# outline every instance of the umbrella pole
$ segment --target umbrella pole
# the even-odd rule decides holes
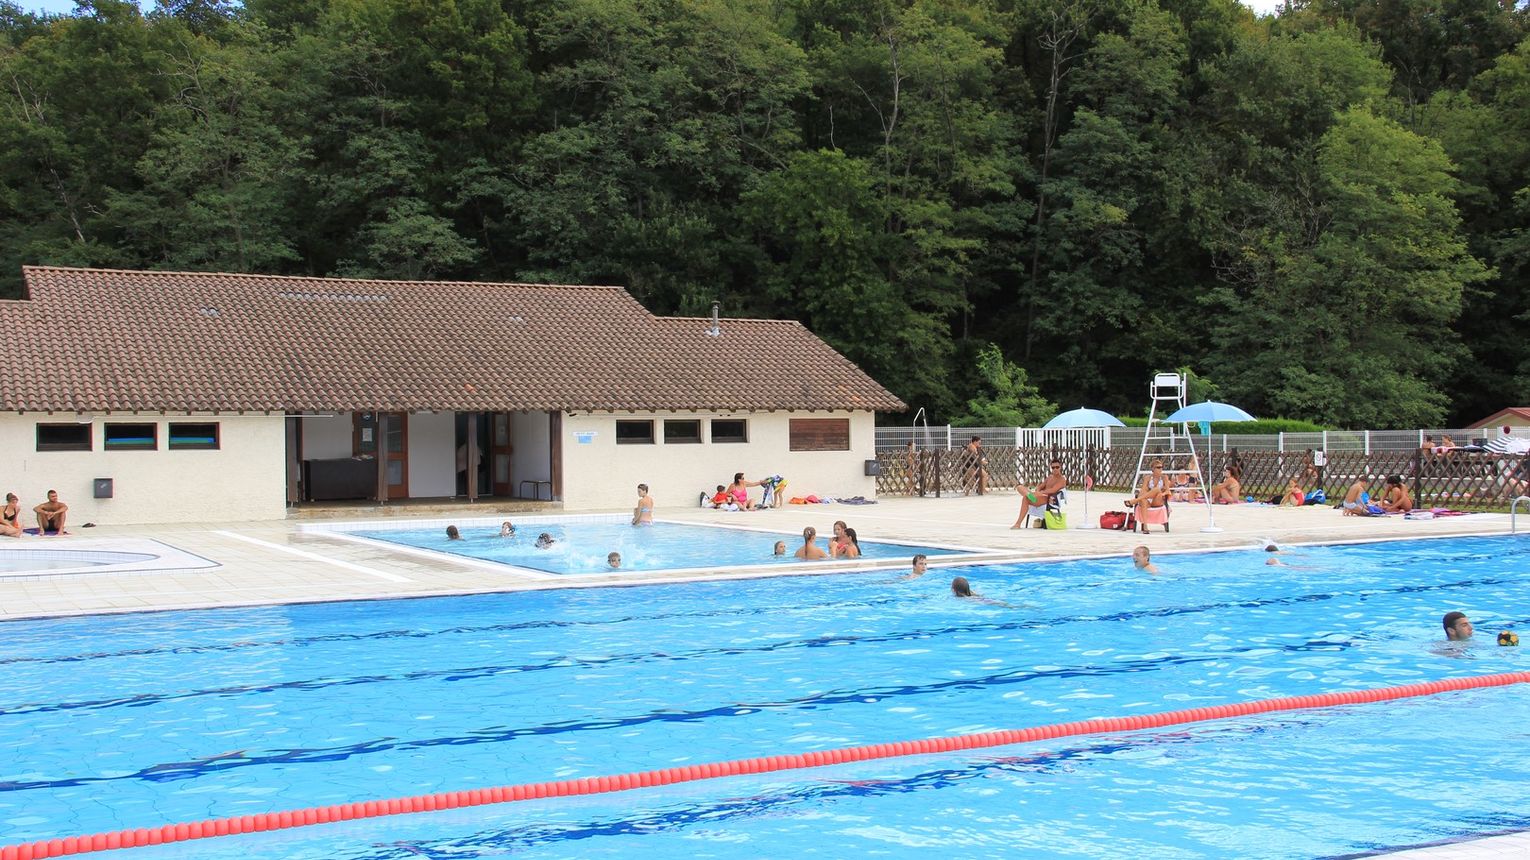
[[[1204,533],[1219,533],[1224,530],[1215,525],[1214,519],[1213,502],[1210,496],[1210,486],[1209,482],[1210,472],[1210,438],[1208,435],[1208,442],[1206,472],[1206,478],[1202,485],[1202,495],[1208,511],[1208,526],[1203,527],[1199,530]],[[1193,434],[1190,436],[1190,445],[1194,456],[1193,439]]]

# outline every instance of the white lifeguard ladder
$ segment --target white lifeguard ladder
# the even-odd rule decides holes
[[[1190,468],[1192,451],[1188,425],[1181,424],[1177,433],[1174,425],[1163,424],[1158,412],[1163,411],[1166,416],[1186,406],[1187,377],[1179,373],[1157,373],[1150,384],[1151,404],[1136,471],[1136,479],[1132,491],[1141,485],[1142,477],[1152,471],[1147,464],[1151,459],[1163,459],[1165,463],[1164,473],[1168,475],[1198,475],[1198,471]],[[1166,450],[1149,452],[1155,441],[1166,442]],[[1167,430],[1167,436],[1154,434],[1160,428]]]

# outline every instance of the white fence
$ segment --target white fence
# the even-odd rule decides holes
[[[876,449],[906,448],[912,443],[917,450],[952,450],[965,446],[973,436],[979,437],[985,447],[1051,447],[1141,448],[1146,428],[1086,428],[1067,430],[1007,427],[954,427],[949,425],[906,427],[877,427],[875,437]],[[1373,451],[1408,450],[1423,447],[1427,437],[1439,445],[1447,436],[1458,446],[1482,445],[1504,435],[1500,429],[1422,429],[1418,430],[1374,430],[1301,432],[1244,435],[1214,434],[1209,439],[1214,450],[1267,451],[1358,451],[1368,454]],[[1181,428],[1164,425],[1154,429],[1154,443],[1169,447],[1173,433]],[[1515,429],[1511,436],[1530,440],[1530,430]],[[1195,446],[1206,446],[1205,438],[1196,434]]]

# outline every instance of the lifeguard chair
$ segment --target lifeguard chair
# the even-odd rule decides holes
[[[1174,425],[1164,424],[1158,414],[1161,410],[1166,416],[1186,406],[1187,382],[1185,375],[1180,373],[1157,373],[1150,383],[1151,405],[1137,465],[1134,489],[1141,484],[1143,476],[1152,472],[1147,465],[1152,459],[1163,459],[1165,475],[1198,475],[1198,470],[1191,468],[1193,452],[1190,446],[1190,430],[1187,424]]]

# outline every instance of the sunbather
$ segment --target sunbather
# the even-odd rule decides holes
[[[1241,486],[1232,467],[1228,466],[1224,470],[1223,480],[1212,486],[1211,499],[1213,503],[1222,504],[1234,504],[1241,501]]]
[[[1385,495],[1380,502],[1381,508],[1388,513],[1405,513],[1413,509],[1413,499],[1403,484],[1401,477],[1397,475],[1387,477]]]
[[[1151,472],[1143,477],[1136,496],[1123,502],[1127,507],[1136,507],[1136,519],[1143,534],[1147,533],[1149,522],[1161,524],[1168,530],[1168,505],[1170,494],[1170,481],[1163,471],[1163,464],[1161,460],[1156,459],[1151,462]]]
[[[1020,529],[1026,527],[1026,518],[1032,508],[1044,509],[1067,485],[1067,480],[1062,470],[1061,460],[1053,460],[1050,464],[1050,474],[1034,488],[1028,487],[1022,483],[1015,486],[1021,498],[1021,506],[1017,520],[1011,529]]]
[[[1368,478],[1361,476],[1354,481],[1348,490],[1341,504],[1344,516],[1370,516],[1369,507]]]

